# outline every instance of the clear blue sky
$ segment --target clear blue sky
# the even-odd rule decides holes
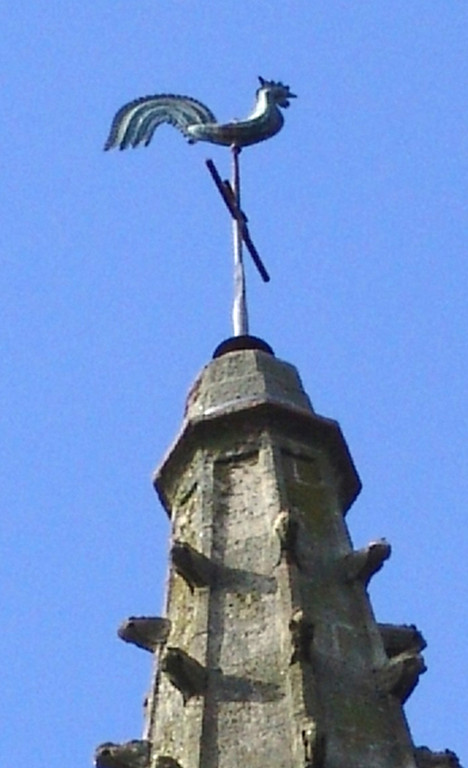
[[[2,669],[2,765],[56,768],[89,766],[96,744],[140,737],[143,699],[150,681],[151,657],[116,640],[115,628],[128,614],[161,613],[166,568],[168,526],[149,479],[180,425],[187,389],[218,343],[230,334],[231,270],[230,223],[203,164],[210,155],[227,174],[228,152],[203,144],[190,148],[171,127],[160,128],[149,150],[106,153],[101,151],[114,111],[133,97],[161,92],[187,93],[205,102],[221,120],[244,116],[251,108],[258,75],[287,82],[299,96],[287,113],[285,130],[273,140],[242,153],[243,197],[255,242],[273,277],[267,287],[248,266],[252,332],[267,339],[279,357],[297,365],[317,411],[340,421],[365,487],[347,518],[356,547],[383,535],[393,544],[393,557],[372,584],[371,597],[379,621],[416,623],[428,640],[427,671],[406,708],[415,743],[438,749],[453,748],[468,765],[467,707],[468,439],[467,287],[468,277],[468,3],[458,0],[309,0],[202,3],[198,0],[34,0],[33,4],[6,0],[0,8],[2,117],[1,184],[1,451],[3,626],[0,642]]]

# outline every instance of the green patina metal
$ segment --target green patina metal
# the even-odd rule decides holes
[[[261,86],[257,89],[255,106],[250,115],[244,120],[219,123],[211,110],[199,101],[187,96],[164,94],[138,98],[126,104],[116,113],[104,149],[108,150],[114,148],[124,149],[141,145],[148,146],[157,127],[165,122],[177,128],[192,144],[201,141],[228,146],[243,147],[258,143],[272,137],[281,130],[284,120],[281,110],[289,107],[290,99],[295,97],[288,87],[280,82],[270,81],[259,78]]]

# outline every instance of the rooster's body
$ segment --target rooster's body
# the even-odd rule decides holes
[[[190,97],[171,95],[162,95],[139,98],[123,106],[117,113],[113,121],[105,149],[118,148],[123,149],[149,144],[157,127],[163,123],[171,124],[184,134],[190,143],[205,141],[226,146],[244,147],[260,142],[273,136],[282,128],[284,120],[280,107],[284,109],[289,106],[289,99],[295,97],[284,84],[260,79],[260,87],[257,91],[255,108],[245,120],[219,124],[213,113],[202,103]]]

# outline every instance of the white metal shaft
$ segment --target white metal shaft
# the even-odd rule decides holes
[[[234,283],[233,324],[234,336],[239,336],[248,335],[249,331],[246,291],[245,273],[243,259],[243,254],[241,228],[240,222],[233,218],[234,273]],[[232,149],[233,162],[232,169],[232,187],[235,197],[238,209],[240,209],[240,184],[239,161],[240,148],[235,146]]]

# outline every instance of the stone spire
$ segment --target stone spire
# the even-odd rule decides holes
[[[369,768],[454,768],[460,764],[452,752],[437,753],[414,747],[402,707],[425,668],[420,652],[426,644],[415,626],[396,626],[376,623],[367,592],[368,582],[390,555],[390,544],[380,539],[354,551],[345,522],[345,515],[360,491],[360,482],[338,423],[315,414],[294,367],[275,358],[265,343],[253,349],[234,349],[222,344],[217,356],[202,372],[191,389],[181,432],[155,475],[155,487],[173,526],[165,617],[131,617],[118,629],[121,638],[155,654],[155,673],[147,701],[143,739],[118,745],[105,743],[96,751],[97,768]]]

